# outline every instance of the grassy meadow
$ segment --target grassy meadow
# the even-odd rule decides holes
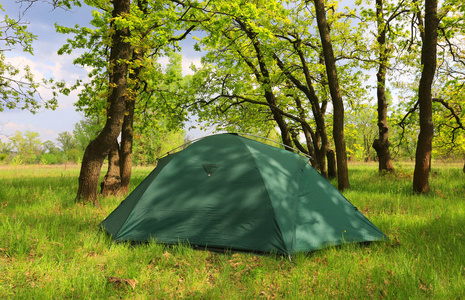
[[[432,189],[429,194],[420,196],[412,194],[413,164],[398,164],[396,174],[379,175],[375,164],[350,164],[351,189],[343,194],[368,217],[373,223],[390,237],[390,241],[363,245],[348,245],[294,256],[292,263],[286,257],[237,253],[216,253],[179,246],[170,247],[152,243],[136,246],[123,243],[114,244],[97,226],[124,198],[120,197],[101,199],[99,208],[74,204],[79,170],[78,166],[0,166],[0,299],[249,299],[261,298],[268,299],[355,299],[376,298],[399,299],[465,299],[465,178],[460,165],[444,165],[439,163],[433,165],[430,182]],[[134,168],[132,184],[133,189],[150,172],[152,168]]]

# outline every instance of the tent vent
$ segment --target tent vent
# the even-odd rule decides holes
[[[202,164],[203,167],[208,176],[212,176],[210,175],[212,174],[222,165],[220,164]]]

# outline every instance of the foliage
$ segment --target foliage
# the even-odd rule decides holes
[[[58,153],[60,149],[57,147],[56,147],[55,143],[49,140],[46,141],[42,143],[43,151],[46,153],[54,154]]]
[[[56,164],[58,163],[58,159],[55,154],[49,153],[45,153],[41,156],[40,163],[45,165]]]
[[[27,131],[24,134],[17,130],[14,135],[10,139],[14,150],[17,151],[19,158],[26,163],[37,163],[37,157],[41,150],[41,142],[39,138],[39,134],[35,132]]]
[[[12,166],[16,166],[23,165],[24,162],[23,161],[19,156],[14,156],[10,163]]]
[[[89,117],[82,120],[75,124],[72,135],[74,139],[74,144],[79,151],[84,151],[88,144],[92,140],[96,137],[103,127],[102,120],[97,117]]]
[[[166,299],[180,298],[199,299],[218,299],[224,297],[235,299],[276,298],[282,299],[373,298],[403,299],[407,298],[460,299],[465,297],[463,286],[463,267],[465,263],[465,236],[463,232],[465,216],[463,175],[457,165],[433,167],[432,191],[429,195],[413,196],[409,182],[413,172],[411,164],[396,164],[396,174],[379,175],[376,165],[350,165],[351,187],[344,195],[377,226],[390,237],[390,242],[343,246],[294,256],[291,263],[287,257],[241,253],[216,253],[203,250],[195,250],[185,245],[170,247],[152,243],[133,246],[127,243],[113,243],[110,238],[98,229],[98,224],[122,201],[121,197],[112,197],[101,201],[101,208],[73,205],[79,167],[1,167],[0,176],[0,298],[7,299],[15,298],[28,299],[42,298],[143,299],[149,298]],[[133,188],[142,181],[152,168],[137,168],[134,172]]]
[[[90,27],[84,27],[77,25],[73,28],[56,25],[56,32],[75,35],[57,51],[60,55],[69,54],[77,50],[86,50],[74,62],[74,64],[93,69],[88,75],[91,80],[87,82],[77,81],[72,89],[82,88],[79,98],[75,105],[79,111],[84,111],[86,117],[104,117],[108,108],[106,101],[109,89],[108,82],[112,65],[109,61],[109,52],[111,40],[109,27],[113,22],[119,26],[127,26],[130,30],[130,40],[132,51],[145,54],[142,59],[129,60],[130,74],[134,73],[136,69],[142,70],[134,80],[129,76],[130,94],[136,101],[139,111],[144,112],[148,109],[153,112],[155,106],[165,117],[172,117],[174,123],[184,121],[185,115],[181,110],[172,110],[177,108],[175,94],[169,90],[170,97],[162,98],[158,97],[163,90],[161,85],[163,76],[161,66],[156,60],[164,53],[169,54],[178,48],[177,44],[180,37],[176,36],[175,31],[183,29],[183,23],[176,20],[184,11],[171,1],[151,1],[134,1],[131,7],[131,14],[125,18],[112,18],[111,13],[112,7],[108,1],[85,1],[89,5],[96,8],[92,13],[93,18],[90,23]]]
[[[77,145],[76,146],[74,138],[72,134],[66,131],[58,134],[57,141],[60,145],[60,148],[65,152],[71,149],[75,149]]]
[[[319,37],[317,31],[313,9],[303,1],[292,1],[289,5],[284,1],[262,1],[251,3],[244,3],[240,1],[231,1],[227,3],[212,1],[203,9],[206,21],[201,24],[202,28],[207,34],[200,40],[198,46],[208,52],[203,59],[203,67],[197,70],[193,80],[196,102],[191,109],[208,125],[215,125],[219,129],[239,129],[244,132],[253,131],[267,131],[273,127],[275,113],[285,116],[288,126],[294,131],[301,132],[300,113],[312,117],[312,106],[320,105],[330,99]],[[345,13],[334,9],[328,11],[337,59],[343,94],[352,101],[363,98],[364,90],[362,82],[364,75],[358,71],[358,61],[350,59],[352,55],[345,51],[351,48],[352,54],[363,48],[363,36],[356,26],[349,26],[352,17],[350,9]],[[314,90],[316,100],[311,101],[310,90]],[[296,105],[297,97],[301,102],[301,108]],[[314,126],[314,122],[310,119],[309,123]]]
[[[192,80],[190,76],[183,76],[182,71],[182,55],[175,53],[169,53],[168,57],[169,61],[164,69],[157,69],[147,70],[147,72],[153,72],[150,77],[146,79],[147,86],[146,88],[151,90],[150,96],[141,92],[139,100],[136,104],[135,110],[134,125],[135,131],[138,136],[144,135],[144,132],[153,130],[163,132],[179,130],[187,119],[186,101],[192,96],[188,95],[190,91],[188,87]]]
[[[96,118],[87,118],[75,124],[74,133],[66,132],[62,132],[58,134],[57,141],[60,149],[51,141],[42,142],[39,138],[39,133],[27,131],[24,133],[18,131],[11,137],[9,142],[4,142],[0,141],[0,162],[5,162],[13,165],[32,164],[38,163],[47,165],[67,162],[80,163],[85,148],[88,144],[98,133],[102,129],[102,124]],[[133,148],[134,156],[134,163],[143,165],[150,164],[156,164],[158,159],[169,151],[174,149],[184,144],[185,136],[185,132],[177,128],[173,128],[172,124],[168,120],[155,122],[151,119],[153,125],[139,128],[140,134],[136,135]]]
[[[178,130],[170,130],[166,127],[159,125],[157,129],[146,128],[141,135],[136,135],[134,140],[133,159],[135,165],[155,165],[159,159],[169,152],[183,145],[184,143],[185,135],[184,131]]]
[[[8,51],[18,47],[26,53],[33,55],[33,50],[32,43],[37,37],[27,30],[27,24],[20,19],[15,19],[11,18],[6,14],[0,22],[0,40],[1,44],[0,49],[0,112],[5,109],[23,109],[35,113],[42,105],[46,108],[53,109],[57,108],[57,99],[58,91],[68,95],[69,91],[65,86],[65,82],[56,82],[53,78],[48,79],[44,78],[40,79],[35,78],[33,71],[29,66],[18,67],[11,63],[5,54]],[[41,87],[50,88],[53,96],[49,99],[43,99],[40,94],[39,90]],[[4,11],[1,4],[0,5],[0,11]]]
[[[438,73],[435,88],[437,98],[434,101],[433,121],[436,127],[433,153],[438,156],[445,157],[457,156],[465,157],[465,147],[463,139],[465,131],[465,99],[464,94],[465,72],[465,52],[464,45],[462,40],[465,35],[465,9],[463,5],[459,5],[453,1],[446,1],[440,13],[443,14],[448,10],[452,12],[445,15],[442,21],[440,33],[440,45],[438,48]]]
[[[375,114],[376,108],[369,103],[359,103],[347,109],[345,115],[345,135],[349,160],[362,161],[370,161],[375,160],[376,154],[372,147],[373,140],[375,139],[378,129],[376,125],[376,119]]]

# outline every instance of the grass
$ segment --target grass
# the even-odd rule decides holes
[[[223,253],[195,250],[184,245],[169,247],[153,243],[137,246],[114,243],[96,227],[123,199],[117,197],[101,199],[101,207],[75,205],[74,198],[77,188],[78,167],[42,167],[38,166],[0,167],[0,299],[170,299],[175,298],[198,299],[248,299],[257,298],[314,299],[343,298],[352,299],[375,298],[400,299],[410,298],[465,299],[465,178],[460,166],[438,166],[432,170],[431,180],[432,192],[418,197],[411,192],[413,169],[411,165],[398,165],[396,174],[379,175],[375,165],[358,164],[350,166],[351,189],[343,194],[376,225],[390,237],[391,241],[366,245],[348,245],[295,256],[292,262],[281,256]],[[137,185],[150,172],[150,168],[135,168],[132,187]]]

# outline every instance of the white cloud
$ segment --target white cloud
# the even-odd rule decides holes
[[[196,67],[200,67],[201,65],[201,58],[200,56],[196,57],[189,57],[183,56],[182,65],[183,75],[193,75],[194,72],[191,70],[191,66],[192,64],[196,66]]]
[[[32,124],[28,123],[20,123],[20,124],[12,122],[7,122],[9,123],[4,124],[2,128],[0,126],[1,132],[0,137],[3,142],[8,142],[10,137],[15,134],[16,131],[19,131],[23,133],[26,131],[38,132],[42,141],[50,140],[54,141],[57,136],[57,132],[51,129],[43,127],[38,127]]]

